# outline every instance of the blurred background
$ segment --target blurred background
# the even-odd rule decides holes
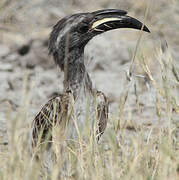
[[[114,8],[126,10],[130,16],[134,17],[145,23],[152,33],[143,33],[142,39],[139,45],[136,57],[134,74],[136,75],[135,82],[129,89],[128,99],[125,106],[124,114],[128,114],[125,118],[141,123],[155,124],[159,118],[156,112],[156,104],[158,96],[156,94],[157,88],[153,86],[145,72],[139,64],[144,58],[148,65],[152,75],[156,82],[160,84],[162,70],[158,59],[165,61],[165,57],[172,59],[172,64],[175,68],[175,78],[173,74],[170,78],[177,82],[179,63],[179,0],[153,0],[149,1],[145,0],[93,0],[89,1],[79,0],[30,0],[1,0],[0,3],[0,125],[0,137],[5,138],[6,130],[6,116],[10,108],[12,116],[17,113],[19,108],[27,109],[27,114],[26,119],[28,123],[31,122],[35,115],[46,102],[53,96],[61,92],[63,83],[63,75],[54,63],[52,58],[48,54],[48,38],[53,26],[60,19],[69,14],[84,12],[88,12],[106,8]],[[95,87],[99,90],[103,91],[109,98],[111,105],[110,114],[118,114],[120,100],[126,89],[126,73],[133,57],[140,32],[132,29],[122,29],[108,32],[94,38],[87,46],[85,50],[85,58]],[[173,89],[173,96],[178,97],[178,85],[174,84]],[[161,108],[162,115],[160,119],[165,123],[165,115]],[[146,19],[144,18],[146,10],[148,10]],[[166,99],[160,99],[161,105]],[[140,107],[140,111],[136,106],[137,102]],[[174,118],[177,118],[177,113],[174,113]],[[178,110],[174,109],[174,112]]]

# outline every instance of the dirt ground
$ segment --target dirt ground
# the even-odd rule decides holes
[[[63,86],[63,74],[56,66],[51,57],[49,57],[47,47],[49,34],[54,24],[61,18],[68,14],[91,11],[106,8],[115,8],[127,10],[129,15],[133,16],[144,22],[145,10],[148,5],[146,0],[133,0],[111,0],[113,1],[102,0],[86,2],[81,0],[59,1],[61,0],[32,0],[27,3],[25,0],[19,1],[7,1],[3,0],[0,4],[1,15],[0,20],[0,143],[5,145],[8,142],[6,125],[9,117],[17,116],[19,109],[27,110],[27,126],[31,122],[35,115],[48,100],[49,98],[62,91]],[[129,68],[136,46],[139,35],[139,31],[126,29],[111,31],[96,37],[88,44],[85,50],[86,61],[94,86],[105,93],[109,97],[110,103],[110,118],[116,115],[120,116],[119,111],[119,104],[120,100],[127,88],[129,88],[129,95],[124,110],[125,120],[133,121],[138,124],[149,126],[167,125],[167,117],[161,106],[161,116],[159,117],[156,112],[157,90],[145,76],[146,75],[140,66],[139,62],[142,57],[146,58],[153,76],[156,81],[160,83],[161,77],[161,71],[159,62],[157,60],[158,49],[162,48],[162,53],[161,57],[165,57],[166,53],[169,53],[173,60],[176,70],[179,70],[179,24],[177,23],[179,18],[179,1],[156,0],[155,3],[149,3],[149,9],[145,23],[151,31],[151,34],[143,33],[136,57],[134,80],[130,83],[126,83],[126,72]],[[179,84],[175,84],[175,88],[171,88],[172,93],[178,101],[175,103],[179,105]],[[175,122],[179,120],[178,112],[172,112],[172,120]],[[165,106],[165,99],[161,98],[161,104]],[[137,90],[135,91],[134,84],[136,83]],[[173,76],[170,77],[175,80]]]

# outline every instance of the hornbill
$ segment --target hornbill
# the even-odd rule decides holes
[[[64,73],[64,89],[62,94],[49,100],[42,108],[33,121],[32,135],[33,141],[33,145],[36,145],[40,136],[40,144],[48,137],[48,140],[51,141],[53,137],[53,126],[59,125],[60,130],[58,135],[63,136],[65,140],[72,139],[78,137],[80,130],[84,128],[87,120],[91,130],[93,130],[92,126],[96,120],[96,129],[94,130],[98,141],[100,137],[103,133],[106,127],[108,118],[108,101],[105,95],[101,92],[94,89],[92,85],[92,82],[85,66],[84,49],[87,43],[95,36],[114,29],[123,28],[131,28],[150,32],[148,28],[135,18],[128,16],[126,11],[115,9],[103,9],[105,10],[100,10],[89,13],[80,13],[67,16],[56,23],[50,35],[49,44],[49,54],[52,55],[56,63]],[[88,113],[89,119],[87,116]]]

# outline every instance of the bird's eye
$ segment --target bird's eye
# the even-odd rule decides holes
[[[80,26],[79,25],[78,32],[81,33],[86,33],[89,29],[88,25],[84,25],[84,24]]]

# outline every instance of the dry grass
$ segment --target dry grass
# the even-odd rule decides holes
[[[66,146],[61,157],[62,161],[68,162],[68,172],[64,170],[62,174],[62,179],[179,179],[179,137],[178,139],[179,131],[178,121],[173,121],[179,112],[178,101],[176,93],[178,87],[177,70],[175,70],[175,65],[168,51],[165,53],[162,52],[161,48],[157,48],[156,54],[160,69],[160,80],[155,80],[150,71],[147,61],[147,57],[141,57],[140,64],[147,77],[151,87],[156,90],[156,102],[154,105],[158,119],[157,125],[153,126],[149,124],[138,125],[135,123],[127,120],[124,116],[125,103],[130,96],[130,94],[125,94],[127,92],[124,88],[124,95],[119,100],[119,116],[114,116],[110,119],[110,123],[103,139],[104,142],[98,145],[94,140],[93,137],[89,137],[88,141],[83,143],[78,149],[70,146]],[[25,124],[29,107],[29,92],[26,91],[27,78],[24,83],[23,94],[24,100],[22,100],[22,105],[15,117],[11,116],[12,112],[11,111],[7,112],[7,118],[9,142],[8,149],[0,153],[0,179],[4,180],[13,179],[39,179],[40,177],[43,179],[58,179],[59,164],[54,164],[53,170],[49,173],[43,166],[41,161],[37,162],[34,158],[35,155],[30,153],[27,134],[30,132],[30,126]],[[164,116],[167,120],[167,123],[164,127],[161,122]],[[132,113],[129,108],[127,110],[127,114]],[[140,106],[139,108],[136,103],[137,110],[140,111]],[[81,140],[79,138],[79,144],[81,144]],[[129,86],[132,87],[131,83]]]
[[[54,163],[51,173],[43,166],[43,161],[35,161],[35,153],[29,149],[29,134],[31,130],[28,115],[30,107],[30,101],[32,88],[27,87],[29,83],[27,78],[25,78],[22,94],[22,102],[18,112],[14,113],[10,108],[6,114],[8,134],[8,148],[3,149],[0,153],[0,179],[4,180],[8,180],[12,179],[17,180],[24,179],[22,180],[51,179],[55,180],[59,178],[59,170],[61,173],[61,179],[100,179],[104,180],[113,179],[135,179],[158,180],[156,179],[169,180],[167,179],[175,180],[179,179],[179,98],[178,94],[179,84],[179,74],[178,65],[175,59],[174,60],[168,48],[163,49],[162,44],[155,47],[155,57],[158,74],[156,78],[151,71],[151,65],[150,61],[151,57],[147,54],[139,53],[135,63],[142,74],[143,79],[141,80],[134,74],[130,81],[126,80],[126,85],[118,101],[118,110],[116,114],[110,116],[109,124],[101,143],[97,145],[92,135],[89,135],[88,140],[82,143],[82,139],[79,139],[79,149],[72,146],[65,146],[65,150],[60,154],[62,163],[68,162],[68,171],[59,169],[59,164]],[[153,117],[157,117],[157,121],[153,124],[147,123],[137,123],[132,120],[133,112],[134,108],[140,116],[143,107],[140,103],[139,97],[141,89],[146,88],[146,85],[150,90],[154,90],[155,103],[153,105]],[[132,95],[128,92],[131,88],[135,88],[136,107],[130,107],[127,103]],[[139,2],[139,6],[135,5],[135,9],[143,8],[144,4]],[[162,123],[164,119],[166,123]],[[89,132],[89,129],[84,130]]]

